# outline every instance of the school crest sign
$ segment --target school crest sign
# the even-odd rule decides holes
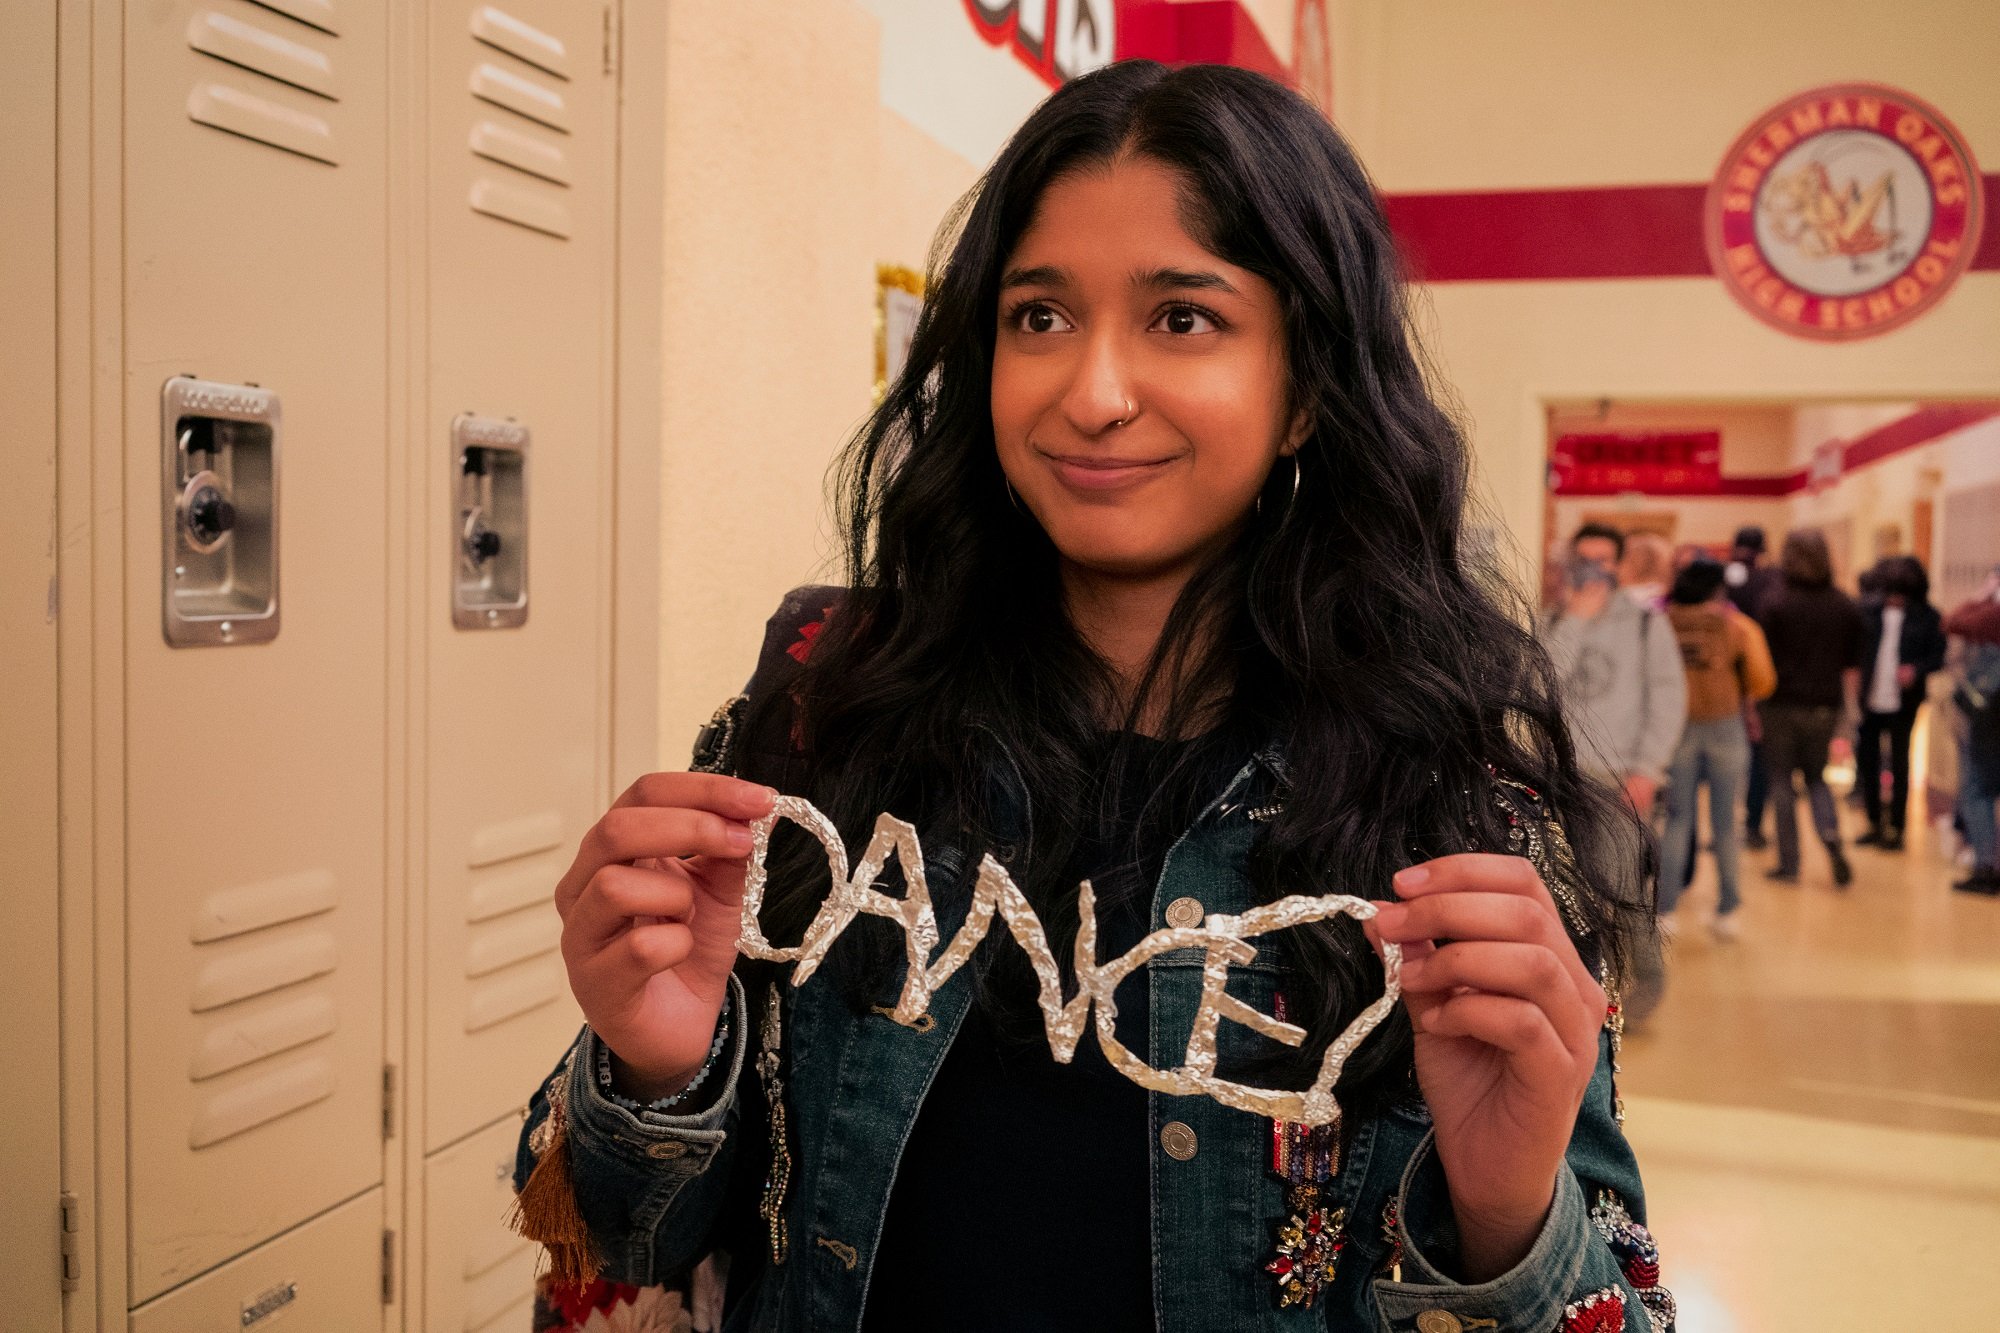
[[[1908,323],[1939,302],[1974,258],[1982,221],[1981,176],[1962,137],[1936,109],[1900,89],[1868,84],[1840,84],[1800,93],[1760,116],[1732,145],[1708,191],[1705,221],[1707,246],[1715,272],[1733,297],[1755,316],[1790,334],[1838,342],[1869,337]]]

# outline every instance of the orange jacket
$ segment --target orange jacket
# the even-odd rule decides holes
[[[1695,722],[1713,721],[1737,715],[1746,699],[1752,702],[1771,696],[1778,682],[1766,638],[1756,622],[1730,606],[1708,603],[1694,606],[1670,605],[1667,612],[1680,647],[1688,683],[1688,721]]]

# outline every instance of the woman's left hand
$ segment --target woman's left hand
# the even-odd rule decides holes
[[[1544,1224],[1581,1102],[1596,1066],[1608,998],[1572,944],[1552,897],[1530,862],[1520,857],[1473,853],[1442,857],[1402,871],[1393,882],[1404,902],[1385,904],[1365,928],[1373,943],[1396,942],[1404,947],[1402,990],[1415,1035],[1415,1070],[1434,1123],[1436,1152],[1449,1184],[1460,1240],[1461,1277],[1468,1282],[1486,1281],[1511,1269],[1525,1256]]]

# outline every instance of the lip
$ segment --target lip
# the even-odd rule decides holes
[[[1176,460],[1174,456],[1156,458],[1134,457],[1108,457],[1092,454],[1054,454],[1045,452],[1041,453],[1064,484],[1075,490],[1099,493],[1127,488],[1151,479]]]

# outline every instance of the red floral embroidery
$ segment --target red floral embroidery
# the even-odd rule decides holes
[[[805,664],[808,660],[813,648],[815,640],[824,628],[826,619],[834,610],[833,606],[823,607],[821,619],[802,625],[799,630],[799,639],[786,649],[787,653],[800,663]]]
[[[1625,1310],[1623,1294],[1618,1288],[1604,1288],[1566,1306],[1560,1333],[1622,1333],[1625,1321]]]
[[[566,1322],[572,1325],[582,1324],[595,1311],[608,1310],[621,1301],[629,1303],[636,1299],[638,1288],[600,1278],[586,1284],[545,1282],[544,1295],[547,1303],[559,1311]]]

